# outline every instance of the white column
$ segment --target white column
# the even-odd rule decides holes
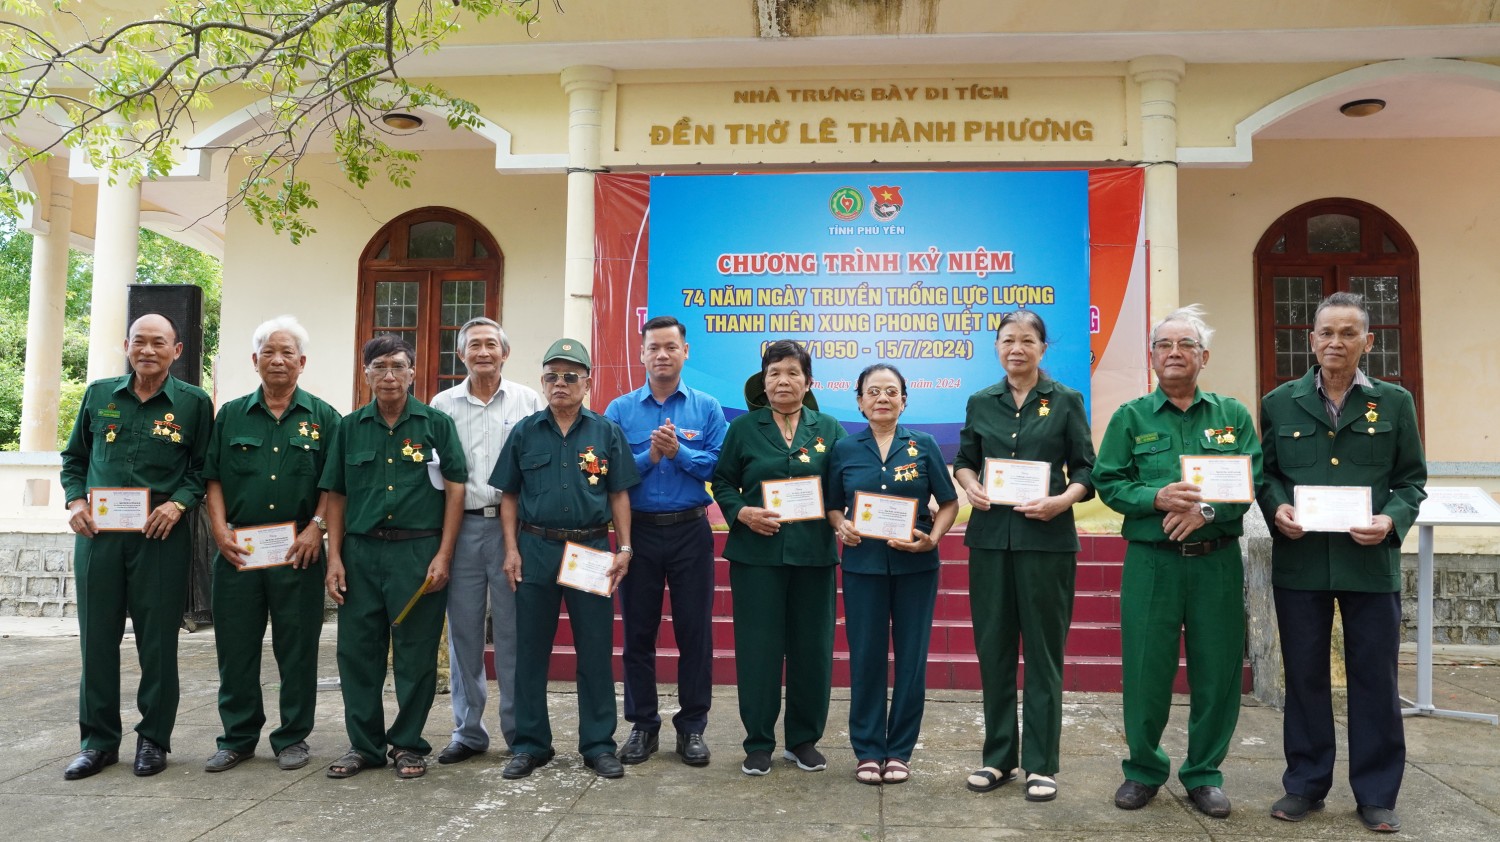
[[[136,280],[141,210],[141,192],[139,184],[131,184],[127,175],[114,176],[114,183],[102,176],[98,184],[93,281],[91,304],[91,334],[88,359],[88,379],[92,380],[124,374],[126,365],[122,350],[127,334],[127,285]]]
[[[20,441],[21,451],[52,451],[57,449],[57,436],[64,320],[72,211],[73,183],[69,178],[66,159],[53,158],[49,167],[48,235],[35,235],[32,253],[27,341]]]
[[[1128,72],[1139,87],[1141,117],[1142,157],[1147,164],[1145,179],[1145,232],[1149,241],[1150,275],[1149,279],[1151,319],[1153,323],[1180,306],[1179,251],[1178,244],[1177,101],[1178,85],[1186,70],[1182,59],[1172,56],[1147,56],[1130,61]]]
[[[566,228],[563,321],[563,335],[592,344],[595,217],[595,172],[600,168],[603,96],[613,83],[613,71],[608,68],[593,66],[573,66],[565,69],[561,75],[561,83],[569,99],[569,162]]]

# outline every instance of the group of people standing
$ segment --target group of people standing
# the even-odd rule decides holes
[[[1263,399],[1260,437],[1241,402],[1197,388],[1213,333],[1194,306],[1175,311],[1152,329],[1150,351],[1158,388],[1116,409],[1096,455],[1082,395],[1044,373],[1047,325],[1031,310],[1006,314],[995,339],[1002,380],[970,397],[951,476],[935,439],[900,422],[910,395],[896,366],[872,364],[857,377],[856,403],[869,425],[853,435],[816,405],[809,352],[793,340],[770,341],[745,389],[748,411],[728,423],[717,400],[682,383],[688,331],[673,317],[651,318],[640,331],[647,383],[596,413],[586,408],[592,364],[583,343],[562,338],[542,356],[541,393],[500,375],[511,348],[501,325],[481,317],[462,326],[455,347],[468,377],[425,405],[410,395],[416,352],[397,337],[376,337],[362,349],[371,402],[345,417],[297,386],[308,334],[289,316],[262,324],[251,343],[262,387],[213,413],[207,395],[167,374],[180,349],[174,325],[156,314],[136,321],[125,346],[132,374],[90,384],[64,458],[63,479],[74,532],[83,658],[81,750],[64,777],[85,778],[116,762],[121,739],[118,648],[128,609],[143,665],[135,774],[162,771],[177,707],[176,641],[189,553],[181,516],[204,499],[217,546],[213,583],[224,731],[206,770],[227,771],[253,755],[263,726],[259,655],[268,618],[281,677],[281,722],[269,738],[281,769],[307,765],[324,592],[339,604],[338,662],[351,749],[327,769],[336,778],[393,762],[399,778],[422,776],[432,749],[420,733],[435,695],[436,649],[448,618],[454,729],[437,762],[458,763],[490,749],[484,655],[487,616],[500,692],[499,732],[512,754],[502,776],[522,779],[555,757],[545,686],[560,607],[566,606],[577,656],[580,755],[597,775],[613,779],[660,749],[655,647],[666,592],[679,653],[675,751],[690,767],[711,762],[705,737],[712,694],[713,539],[705,510],[716,500],[726,521],[744,774],[770,773],[784,694],[783,756],[804,771],[824,770],[839,565],[852,672],[849,728],[858,782],[876,785],[908,781],[922,718],[929,639],[939,581],[938,541],[956,524],[961,486],[973,510],[966,528],[972,613],[984,695],[983,761],[965,785],[987,793],[1024,774],[1027,801],[1052,801],[1059,793],[1063,650],[1071,621],[1078,543],[1072,506],[1096,495],[1123,516],[1127,552],[1121,596],[1127,749],[1116,806],[1142,808],[1170,775],[1161,742],[1183,640],[1192,691],[1187,758],[1177,772],[1195,806],[1212,817],[1230,814],[1220,769],[1237,721],[1244,640],[1241,522],[1249,503],[1209,505],[1178,465],[1183,454],[1247,455],[1272,535],[1275,596],[1287,673],[1285,793],[1272,815],[1295,822],[1324,807],[1335,751],[1327,661],[1333,604],[1343,613],[1350,685],[1350,776],[1363,824],[1391,831],[1405,753],[1395,681],[1400,618],[1398,549],[1424,495],[1425,464],[1411,395],[1358,370],[1373,340],[1361,299],[1340,293],[1320,304],[1311,338],[1318,365]],[[1292,496],[1297,484],[1370,486],[1373,522],[1344,534],[1303,532]],[[97,532],[88,495],[92,488],[149,487],[152,510],[140,532]],[[917,500],[916,524],[909,538],[876,539],[858,529],[850,508],[860,492]],[[992,500],[984,482],[988,458],[1050,464],[1047,493],[1017,506]],[[283,566],[247,569],[235,529],[291,521],[297,535]],[[765,494],[766,482],[816,478],[827,517],[783,520]],[[607,590],[595,594],[559,583],[567,543],[608,553]],[[632,730],[620,746],[610,658],[615,589],[624,621],[624,712]],[[391,650],[399,714],[388,725],[381,699]],[[1023,654],[1026,672],[1017,716],[1017,671]]]

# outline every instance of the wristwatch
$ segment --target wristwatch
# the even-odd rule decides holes
[[[172,500],[173,505],[177,508],[180,513],[185,513],[188,507],[180,501]]]
[[[633,557],[634,554],[633,547],[627,544],[623,545],[620,545],[617,550],[617,553],[628,553]]]
[[[1216,513],[1214,507],[1206,503],[1199,503],[1200,512],[1202,515],[1206,523],[1213,523],[1215,519]]]
[[[328,528],[326,521],[321,515],[315,515],[311,518],[311,522],[315,524],[321,532],[326,532]]]

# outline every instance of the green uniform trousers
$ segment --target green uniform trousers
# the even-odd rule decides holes
[[[938,569],[896,575],[843,572],[842,581],[851,670],[851,688],[849,722],[851,744],[857,760],[910,759],[920,732],[925,706],[926,673],[939,575]],[[894,652],[894,686],[886,703],[892,648]]]
[[[185,607],[190,548],[190,526],[185,517],[164,540],[148,539],[143,533],[104,532],[91,539],[79,535],[75,541],[75,573],[82,662],[79,707],[79,722],[82,750],[117,751],[122,737],[120,651],[127,609],[131,620],[141,672],[136,705],[142,717],[136,733],[168,750],[179,702],[178,637]]]
[[[1128,543],[1121,590],[1124,719],[1129,756],[1122,764],[1125,777],[1150,786],[1161,786],[1170,776],[1170,763],[1159,742],[1170,715],[1172,689],[1184,637],[1190,697],[1187,756],[1177,774],[1185,789],[1224,783],[1219,767],[1226,755],[1239,715],[1245,638],[1242,559],[1237,542],[1201,557],[1187,557],[1140,542]]]
[[[440,535],[401,541],[385,541],[356,534],[345,535],[342,555],[346,569],[346,598],[338,613],[337,660],[345,709],[346,728],[352,747],[373,764],[385,764],[387,746],[428,754],[432,746],[421,736],[436,692],[437,655],[447,603],[447,590],[422,595],[398,628],[390,628],[412,595],[423,585],[428,567],[440,544]],[[391,649],[398,712],[388,731],[385,726],[384,690],[387,650]]]
[[[216,553],[213,571],[212,604],[220,682],[218,703],[223,732],[217,742],[217,748],[247,754],[255,749],[266,721],[261,680],[263,641],[269,617],[272,632],[272,647],[280,679],[279,708],[281,725],[270,733],[270,746],[275,753],[306,739],[312,729],[315,715],[318,647],[323,618],[325,565],[322,560],[302,570],[284,566],[255,570],[238,570]]]
[[[579,724],[578,750],[586,760],[617,750],[614,734],[619,721],[612,671],[614,600],[557,583],[565,542],[548,540],[529,533],[519,534],[519,546],[523,559],[523,578],[516,591],[517,656],[515,694],[516,736],[512,752],[544,757],[554,750],[547,698],[547,681],[560,608],[565,604],[574,641]]]
[[[827,723],[832,677],[832,649],[835,614],[835,566],[765,566],[730,562],[739,710],[746,736],[742,746],[747,753],[758,750],[771,751],[776,747],[775,726],[781,710],[781,683],[784,667],[786,688],[785,746],[789,748],[819,741]]]
[[[982,765],[1006,771],[1019,766],[1028,772],[1052,776],[1059,771],[1062,716],[1062,677],[1064,650],[1073,608],[1076,561],[1075,552],[1018,551],[971,548],[969,565],[971,614],[981,675],[985,728]],[[1025,669],[1021,722],[1017,716],[1017,683],[1018,657],[1024,652]]]

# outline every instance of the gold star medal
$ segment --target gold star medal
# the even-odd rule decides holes
[[[105,437],[106,443],[113,443],[116,439],[117,435],[115,431],[116,429],[116,425],[111,424],[107,426],[109,427]]]
[[[806,463],[810,463],[810,457],[807,452],[807,448],[801,448],[798,458],[800,462]]]
[[[170,439],[175,443],[179,443],[182,441],[182,437],[180,433],[174,431],[170,433]]]
[[[589,485],[598,485],[598,476],[594,475],[590,475],[588,478]]]
[[[418,463],[422,462],[424,459],[422,452],[417,451],[412,454],[412,460]]]
[[[1368,411],[1365,415],[1366,420],[1371,423],[1378,421],[1379,415],[1377,411],[1377,404],[1373,402],[1368,402],[1367,407]]]
[[[1040,399],[1040,405],[1038,411],[1038,416],[1045,417],[1050,414],[1050,409],[1048,405],[1048,399],[1042,398],[1044,399]]]
[[[918,451],[916,445],[915,440],[909,440],[907,451],[908,455],[914,457],[918,455]]]
[[[823,438],[820,437],[816,439],[816,443],[814,448],[817,452],[821,453],[825,451],[826,449]]]
[[[412,457],[414,454],[414,450],[410,445],[406,445],[401,451],[403,456]]]

